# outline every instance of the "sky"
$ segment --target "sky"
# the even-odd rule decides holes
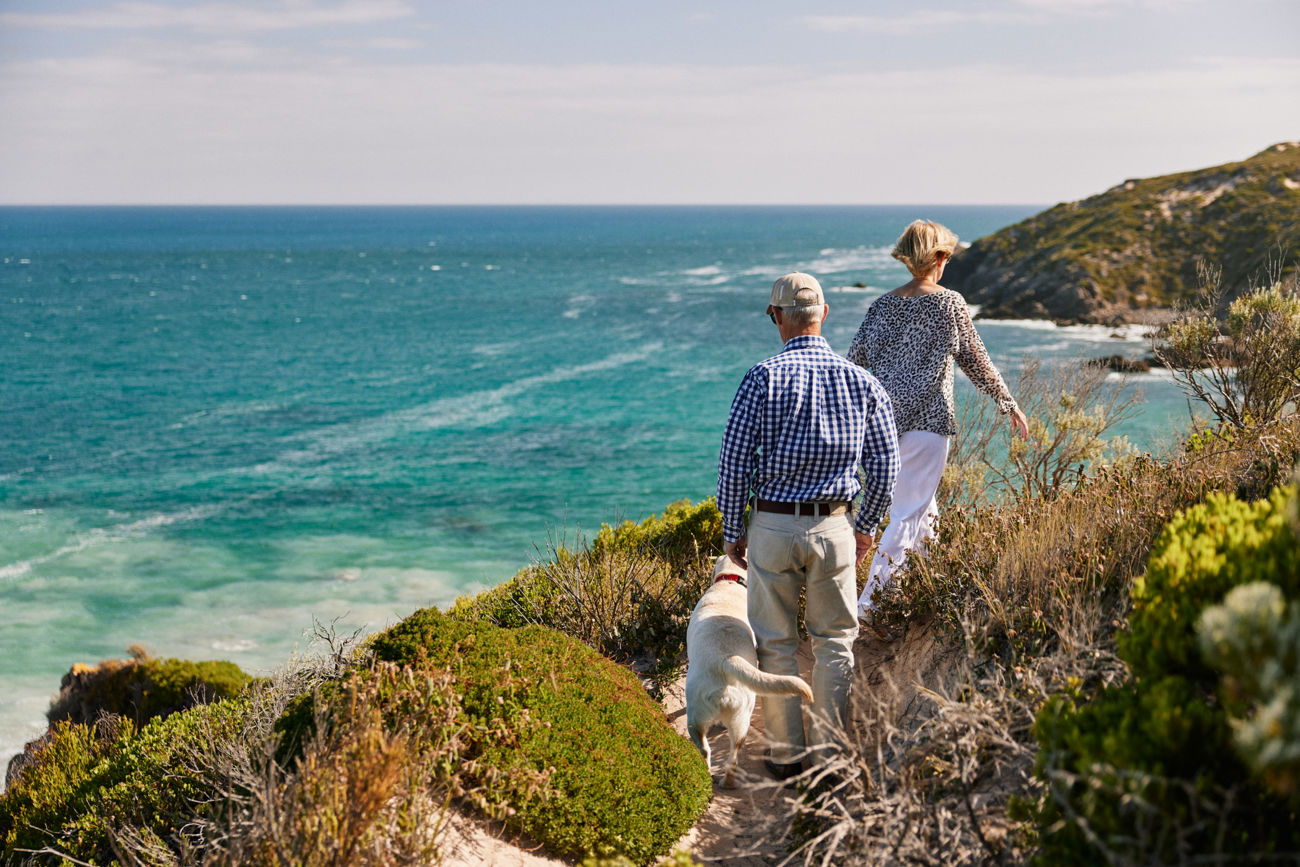
[[[1083,198],[1129,179],[1241,160],[1279,141],[1300,141],[1300,0],[1002,0],[834,2],[640,2],[364,0],[112,0],[0,0],[0,204],[1046,204]]]

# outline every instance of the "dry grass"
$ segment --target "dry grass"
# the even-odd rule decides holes
[[[1018,818],[1015,801],[1038,798],[1044,787],[1033,771],[1039,750],[1031,730],[1036,711],[1051,694],[1087,695],[1129,676],[1114,651],[1114,634],[1126,623],[1129,583],[1142,571],[1154,540],[1174,513],[1204,499],[1209,491],[1227,490],[1253,500],[1287,479],[1300,451],[1300,421],[1293,417],[1224,436],[1204,434],[1167,459],[1144,457],[1105,467],[1046,498],[1018,497],[968,513],[949,513],[924,559],[913,558],[883,601],[883,613],[898,629],[936,627],[956,660],[949,676],[926,683],[913,707],[900,708],[897,689],[858,690],[858,704],[835,759],[809,773],[804,794],[791,814],[773,819],[773,839],[794,827],[798,844],[788,860],[811,864],[1025,864],[1035,851],[1034,828]],[[887,661],[877,679],[889,680]]]
[[[263,725],[255,722],[240,743],[213,741],[213,752],[196,754],[191,761],[211,774],[217,770],[224,784],[218,790],[225,807],[219,820],[202,829],[206,851],[202,864],[318,865],[324,867],[436,863],[452,792],[449,783],[439,780],[438,763],[456,759],[460,744],[458,727],[454,722],[459,705],[450,675],[378,665],[373,678],[348,682],[334,719],[319,722],[315,735],[292,770],[283,769],[275,760],[274,742],[266,738]],[[412,720],[394,732],[387,722],[393,706],[414,708],[437,719]],[[447,735],[434,741],[419,738],[426,725]]]
[[[892,675],[925,674],[914,670],[893,672],[887,660],[869,689],[857,689],[848,727],[834,736],[837,747],[831,759],[806,772],[800,783],[801,794],[786,813],[773,816],[766,833],[770,840],[781,840],[793,829],[796,843],[782,863],[824,864],[930,864],[957,865],[1025,863],[1034,852],[1033,840],[1011,812],[1015,800],[1035,797],[1042,789],[1033,771],[1038,751],[1030,730],[1038,707],[1049,695],[1074,688],[1084,680],[1109,684],[1123,678],[1126,671],[1106,645],[1063,647],[1059,652],[1009,661],[979,651],[973,623],[966,622],[959,633],[949,635],[943,664],[953,666],[947,676],[935,679],[930,687],[892,682]]]
[[[1210,491],[1230,491],[1254,500],[1286,480],[1300,450],[1300,424],[1292,418],[1226,436],[1202,435],[1173,457],[1162,459],[1145,456],[1107,467],[1049,499],[1016,498],[1008,504],[946,514],[925,558],[912,559],[883,601],[887,618],[901,621],[917,613],[935,614],[953,627],[963,620],[974,623],[978,639],[987,646],[1010,640],[1014,645],[1050,643],[1064,636],[1078,636],[1087,644],[1091,628],[1114,631],[1125,612],[1129,581],[1143,570],[1153,540],[1177,511],[1202,501]],[[1080,612],[1081,606],[1106,613]]]

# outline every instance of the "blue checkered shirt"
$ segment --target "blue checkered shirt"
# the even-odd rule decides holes
[[[790,502],[853,500],[860,490],[864,493],[853,524],[859,533],[873,533],[890,506],[899,465],[897,437],[889,396],[873,375],[835,353],[822,337],[806,335],[789,339],[781,353],[749,369],[732,403],[721,446],[717,502],[722,515],[725,542],[734,542],[746,534],[742,515],[751,490],[763,499]]]

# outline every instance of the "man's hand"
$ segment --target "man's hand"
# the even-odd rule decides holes
[[[872,535],[855,532],[856,550],[855,565],[860,565],[871,552],[875,544],[875,540]]]
[[[728,542],[724,544],[724,552],[739,565],[747,569],[748,565],[745,557],[747,546],[747,537],[743,536],[735,542]]]

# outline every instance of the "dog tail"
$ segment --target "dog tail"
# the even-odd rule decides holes
[[[736,681],[761,695],[798,695],[811,702],[814,696],[809,685],[800,677],[765,673],[741,656],[732,655],[723,662],[723,667]]]

